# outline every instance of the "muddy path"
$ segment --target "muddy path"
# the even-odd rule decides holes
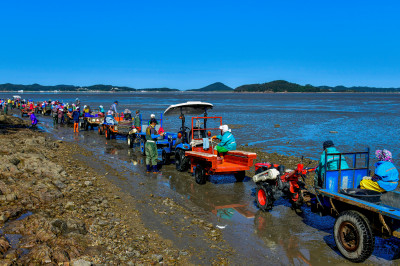
[[[90,152],[84,155],[77,155],[79,159],[112,182],[119,190],[133,197],[136,208],[146,228],[171,241],[177,248],[187,250],[191,255],[190,261],[196,264],[224,263],[241,264],[258,264],[263,263],[283,265],[326,265],[327,262],[335,265],[350,264],[338,253],[332,234],[334,219],[329,217],[321,217],[312,213],[307,207],[303,207],[304,212],[299,215],[292,211],[288,202],[284,199],[278,200],[270,213],[259,212],[254,203],[254,184],[248,177],[242,182],[235,182],[234,177],[215,177],[202,186],[196,184],[190,173],[178,173],[173,164],[162,167],[161,174],[145,174],[144,156],[139,153],[137,145],[132,149],[128,148],[124,137],[110,140],[98,135],[96,130],[82,131],[78,134],[73,134],[71,126],[53,126],[48,118],[42,118],[41,125],[53,138],[79,145]],[[377,237],[375,251],[367,263],[375,265],[382,264],[398,264],[399,241],[395,239],[384,240]],[[290,168],[299,162],[300,158],[264,153],[257,149],[259,156],[258,161],[280,162]]]

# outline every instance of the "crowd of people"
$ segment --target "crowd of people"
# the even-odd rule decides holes
[[[7,115],[13,108],[23,109],[27,110],[33,126],[37,125],[38,121],[34,111],[50,108],[54,126],[55,124],[64,124],[71,120],[74,124],[74,132],[79,133],[79,120],[83,117],[92,115],[92,110],[87,104],[82,107],[78,98],[72,103],[64,103],[60,101],[52,101],[52,100],[36,102],[15,97],[8,99],[0,99],[0,109]],[[378,161],[375,165],[374,175],[370,177],[366,175],[360,183],[360,188],[381,192],[396,190],[399,180],[399,175],[398,171],[393,163],[392,153],[385,149],[374,152]],[[314,183],[316,187],[322,187],[324,182],[325,170],[343,170],[350,169],[344,156],[331,155],[340,153],[332,141],[328,140],[323,143],[323,151],[315,171]],[[157,133],[156,126],[158,122],[152,113],[149,124],[146,130],[146,142],[145,146],[146,162],[146,169],[148,173],[158,173],[157,158],[158,157],[156,144],[157,138],[162,137],[166,134],[161,127]],[[130,109],[125,109],[123,113],[119,114],[117,109],[119,101],[115,101],[106,113],[102,104],[98,108],[98,115],[105,117],[105,123],[111,125],[117,125],[116,115],[120,116],[127,120],[132,120],[132,127],[140,130],[141,123],[140,118],[140,111],[137,109],[133,118]],[[223,157],[225,153],[236,149],[236,141],[227,124],[220,127],[222,134],[217,136],[213,136],[212,139],[217,139],[221,142],[215,146],[215,150],[219,157]]]

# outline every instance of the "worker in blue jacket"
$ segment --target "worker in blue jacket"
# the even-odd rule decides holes
[[[383,149],[385,150],[378,150],[374,153],[379,161],[375,165],[375,171],[374,176],[370,177],[364,177],[360,184],[360,189],[365,189],[372,190],[380,192],[392,191],[396,189],[398,184],[399,178],[399,174],[396,168],[393,163],[392,155],[390,151]]]
[[[223,125],[219,127],[221,129],[222,133],[222,135],[214,136],[211,138],[215,139],[215,138],[220,140],[220,143],[215,147],[215,151],[216,149],[218,153],[224,153],[232,150],[236,150],[236,143],[235,139],[228,126],[229,125]]]
[[[326,163],[326,169],[329,170],[339,170],[339,161],[340,156],[339,155],[328,155],[332,154],[341,153],[334,147],[334,143],[330,140],[328,140],[323,143],[323,152],[321,155],[319,163],[315,171],[314,185],[320,187],[322,187],[324,182],[325,172],[325,165]],[[347,169],[349,168],[344,156],[341,156],[341,159],[340,166],[342,170]],[[325,154],[329,154],[327,155],[327,161],[325,162]]]

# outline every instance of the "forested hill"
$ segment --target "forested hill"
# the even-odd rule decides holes
[[[266,82],[268,83],[243,85],[235,88],[234,92],[400,92],[400,88],[388,88],[366,87],[356,86],[352,87],[338,86],[333,87],[327,86],[314,86],[309,84],[305,85],[305,86],[283,80],[275,80],[277,81]]]
[[[0,84],[0,91],[17,91],[21,90],[26,91],[39,92],[44,91],[42,92],[67,91],[88,92],[92,91],[111,92],[122,92],[145,91],[180,91],[176,89],[162,88],[134,89],[134,88],[123,86],[103,85],[103,84],[87,86],[85,87],[81,86],[67,85],[61,85],[47,86],[38,84],[24,85],[7,83],[5,84]]]
[[[307,85],[303,86],[298,84],[289,82],[282,80],[275,80],[277,81],[266,82],[268,83],[243,85],[238,87],[233,91],[238,92],[320,92],[321,90],[320,88],[312,86],[313,85]]]
[[[227,86],[224,84],[220,82],[216,82],[216,83],[211,84],[205,87],[198,89],[192,89],[187,91],[193,91],[210,92],[221,92],[228,91],[232,92],[233,90],[232,88]]]

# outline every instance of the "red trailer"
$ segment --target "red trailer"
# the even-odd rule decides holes
[[[189,158],[191,167],[191,172],[194,173],[196,183],[201,184],[205,184],[209,175],[213,175],[234,174],[237,181],[242,181],[245,176],[245,171],[249,170],[254,165],[254,161],[257,157],[256,153],[236,150],[224,153],[223,157],[218,156],[217,151],[213,148],[218,144],[211,139],[211,132],[221,132],[218,126],[222,125],[222,117],[192,117],[192,127],[190,133],[190,137],[191,151],[186,151],[185,156]],[[213,127],[207,127],[207,123],[211,123],[213,123]],[[203,120],[203,125],[199,122]]]

